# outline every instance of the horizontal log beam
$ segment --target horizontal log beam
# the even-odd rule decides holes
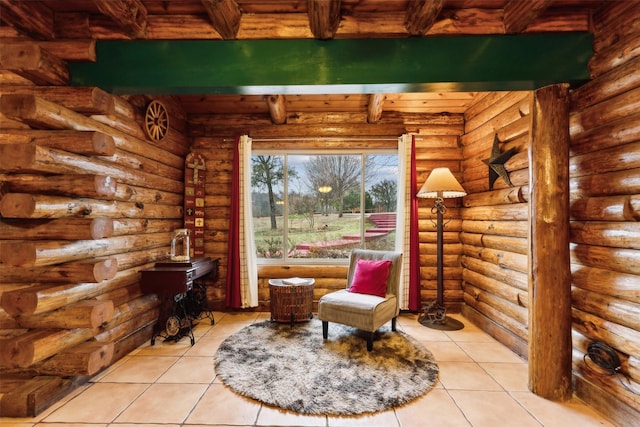
[[[119,236],[146,233],[171,232],[177,228],[182,228],[183,220],[179,218],[170,219],[170,218],[165,219],[129,218],[113,219],[113,236]]]
[[[114,306],[112,301],[102,300],[85,300],[65,306],[59,309],[39,315],[27,316],[19,316],[18,322],[22,327],[32,329],[64,329],[87,328],[94,329],[103,326],[113,318],[114,312]]]
[[[311,124],[299,124],[287,125],[287,130],[290,134],[300,138],[342,138],[357,135],[374,139],[378,137],[390,137],[395,138],[407,132],[407,125],[397,123],[372,126],[366,123],[366,118],[362,124],[339,125]],[[236,135],[245,134],[255,139],[278,138],[282,136],[282,130],[278,127],[271,125],[252,125],[246,124],[235,126],[194,125],[191,129],[191,134],[197,136],[204,135],[220,135],[232,138]],[[295,145],[300,148],[300,141],[292,142],[283,141],[276,143],[274,148],[285,148]],[[340,145],[344,148],[344,141],[325,141],[321,142],[325,149]],[[372,140],[365,143],[352,143],[353,148],[358,149],[359,145],[370,148],[376,148]],[[391,142],[386,142],[387,146]]]
[[[66,348],[79,344],[95,336],[97,331],[89,329],[73,329],[69,330],[38,330],[30,331],[22,335],[2,340],[2,345],[0,347],[0,366],[8,368],[26,368],[60,352]]]
[[[67,377],[88,376],[95,375],[103,369],[107,367],[112,363],[115,347],[113,343],[104,343],[88,341],[71,348],[66,349],[57,354],[34,366],[32,369],[40,374]]]
[[[78,217],[90,218],[178,218],[182,216],[182,206],[157,205],[143,205],[139,203],[108,201],[94,199],[76,198],[57,196],[47,196],[25,193],[8,193],[0,201],[0,213],[3,217],[12,218],[28,218],[32,219]]]
[[[498,219],[502,221],[508,220],[519,221],[525,221],[529,219],[529,209],[527,204],[512,204],[510,205],[486,206],[471,207],[461,211],[461,216],[463,220],[467,220],[467,219],[476,221],[481,220],[487,220]]]
[[[482,275],[466,268],[463,272],[464,285],[463,286],[464,291],[471,294],[477,300],[473,292],[466,288],[467,283],[505,300],[512,304],[523,307],[528,307],[529,301],[527,292],[510,286],[502,282]],[[526,316],[521,321],[526,325],[527,323]]]
[[[522,325],[520,329],[526,329],[528,322],[528,309],[517,302],[516,303],[503,299],[502,297],[486,291],[484,289],[465,282],[463,287],[465,294],[465,300],[469,300],[469,296],[478,304],[485,304],[500,312],[505,316],[511,318]]]
[[[140,278],[139,270],[152,267],[153,263],[149,265],[143,265],[118,272],[114,278],[98,283],[62,284],[53,286],[49,285],[26,287],[1,293],[0,304],[5,311],[12,316],[27,315],[36,315],[57,309],[73,303],[92,298],[115,289],[132,285],[139,282]]]
[[[113,219],[107,218],[71,218],[49,219],[30,220],[24,219],[16,219],[6,217],[0,224],[0,234],[3,239],[10,240],[86,240],[107,238],[113,236]],[[2,210],[2,204],[0,200],[0,213]]]
[[[471,307],[463,304],[461,312],[464,317],[485,331],[504,345],[509,348],[521,357],[526,360],[528,352],[528,346],[526,337],[524,338],[516,336],[513,332],[509,331],[504,327],[491,318]]]
[[[464,232],[460,234],[460,240],[463,244],[478,247],[483,247],[517,253],[518,254],[527,255],[528,251],[528,239],[523,237],[482,234]]]
[[[612,147],[616,147],[640,139],[640,114],[630,114],[622,119],[611,122],[605,122],[594,128],[579,132],[576,130],[572,136],[570,151],[571,155],[577,155],[600,150]]]
[[[161,303],[160,298],[154,294],[148,294],[117,306],[113,318],[103,329],[100,333],[95,336],[96,341],[101,342],[113,342],[131,333],[152,320],[157,320],[159,311],[158,308]]]
[[[572,301],[573,307],[588,313],[595,313],[602,318],[635,330],[640,330],[640,310],[637,304],[624,300],[583,289],[575,288],[572,291]]]
[[[461,262],[462,266],[486,276],[497,280],[524,291],[528,291],[528,282],[526,274],[513,270],[503,268],[491,262],[468,256],[461,256]]]
[[[580,244],[635,249],[640,249],[640,222],[628,222],[574,221],[570,225],[570,236],[572,242]]]
[[[636,57],[621,65],[610,70],[605,74],[596,79],[591,80],[575,90],[572,96],[571,112],[575,113],[619,94],[633,90],[640,86],[640,57]],[[580,134],[576,135],[571,135],[580,137]]]
[[[589,66],[593,79],[599,78],[612,70],[636,57],[638,48],[636,32],[629,32],[625,34],[620,34],[620,20],[617,20],[609,30],[599,32],[599,34],[610,35],[615,38],[613,44],[604,49],[599,49],[594,54],[590,61]],[[627,13],[627,18],[633,19],[635,13]],[[635,7],[635,3],[624,3],[625,6]],[[634,28],[632,24],[626,28]],[[594,24],[598,21],[593,20]]]
[[[497,235],[502,235],[518,237],[528,237],[528,221],[512,221],[490,220],[476,221],[468,219],[463,221],[461,230],[464,232]]]
[[[501,268],[505,268],[518,271],[524,273],[528,272],[528,260],[527,253],[523,254],[519,254],[502,250],[472,246],[468,245],[464,245],[464,255],[468,257],[474,257],[493,264]]]
[[[178,181],[135,169],[109,161],[74,154],[50,148],[25,144],[11,145],[1,144],[0,149],[0,168],[7,172],[14,172],[18,173],[31,172],[67,174],[98,174],[107,176],[119,182],[155,189],[161,188],[174,193],[182,193],[184,188],[182,181]]]
[[[640,221],[640,195],[633,195],[629,196],[614,196],[594,197],[572,200],[570,206],[571,218],[577,220],[629,221]]]
[[[590,175],[596,175],[600,176],[606,172],[613,172],[624,173],[625,170],[631,170],[640,168],[640,142],[636,142],[612,147],[580,155],[574,156],[570,159],[569,168],[571,178],[575,178]]]
[[[129,270],[131,274],[141,268],[152,268],[157,261],[166,261],[169,256],[167,250],[167,246],[159,246],[147,248],[142,247],[132,251],[115,254],[109,257],[117,260],[119,272],[118,275],[125,271]],[[104,291],[107,292],[108,288]],[[130,285],[131,283],[126,284]]]
[[[631,274],[627,274],[605,269],[586,266],[576,264],[572,264],[571,268],[572,272],[572,282],[574,286],[618,298],[627,300],[640,305],[640,276]]]
[[[93,62],[97,59],[96,52],[96,40],[92,39],[88,39],[84,40],[55,40],[43,41],[38,43],[42,48],[49,51],[54,55],[66,61],[86,61]]]
[[[601,246],[585,245],[572,243],[570,247],[571,249],[571,263],[616,271],[624,273],[640,275],[640,250],[621,248],[612,248]]]
[[[570,116],[569,125],[570,133],[574,135],[599,126],[604,123],[611,123],[637,113],[640,106],[640,89],[637,88],[605,100],[597,104],[576,112]]]
[[[526,326],[492,306],[482,301],[477,301],[472,295],[465,293],[464,296],[464,300],[465,304],[474,309],[488,318],[491,319],[507,331],[515,335],[522,340],[526,342],[528,341],[528,332]]]
[[[345,266],[307,266],[295,265],[280,265],[276,266],[270,265],[260,265],[258,268],[258,277],[286,278],[298,276],[301,277],[313,277],[317,279],[327,278],[338,279],[346,279],[347,269]]]
[[[147,188],[119,182],[117,186],[117,191],[115,196],[115,200],[120,201],[125,201],[140,204],[153,204],[172,205],[174,206],[183,204],[183,194],[180,193],[164,191],[152,188]]]
[[[599,316],[573,307],[572,312],[572,322],[573,326],[576,330],[592,339],[608,343],[613,347],[626,354],[640,354],[640,331],[628,327],[606,319]]]
[[[129,286],[112,290],[112,291],[104,293],[98,296],[97,299],[102,300],[112,301],[115,307],[124,304],[141,297],[144,295],[138,283],[133,285]]]
[[[88,174],[57,174],[53,180],[50,175],[34,174],[0,174],[0,181],[2,181],[2,188],[5,193],[29,193],[70,196],[75,197],[85,197],[111,200],[115,197],[117,186],[116,180],[109,176]],[[0,155],[6,154],[13,148],[20,152],[19,146],[6,145],[0,147]]]
[[[57,265],[41,267],[16,267],[0,269],[0,282],[10,283],[98,283],[102,281],[114,278],[118,270],[118,262],[116,258],[108,258],[104,259],[96,259],[65,263]]]
[[[9,70],[29,80],[38,85],[69,85],[70,77],[66,62],[50,53],[34,43],[3,43],[0,47],[0,68]]]
[[[171,233],[146,233],[148,234],[120,236],[97,240],[67,241],[0,241],[0,262],[9,266],[34,267],[43,266],[91,258],[108,256],[129,251],[133,248],[149,248],[161,246],[168,246],[171,239]]]
[[[465,207],[471,207],[497,205],[505,204],[524,203],[528,201],[528,187],[512,187],[479,193],[469,194],[463,198],[463,203]]]
[[[31,95],[40,97],[52,103],[57,104],[79,113],[88,114],[114,114],[116,110],[116,97],[113,95],[97,87],[78,87],[62,86],[58,87],[46,86],[10,86],[8,87],[3,87],[3,94],[10,95]]]
[[[7,144],[12,145],[19,144],[33,144],[53,148],[87,156],[114,156],[116,148],[115,143],[112,137],[98,132],[56,131],[18,130],[5,130],[0,133],[0,144]]]
[[[67,394],[73,390],[74,386],[72,381],[66,378],[49,376],[37,376],[28,379],[22,378],[17,380],[15,385],[9,390],[3,393],[0,402],[0,410],[4,417],[33,417],[50,407],[56,401],[56,397]],[[3,384],[8,383],[9,380],[3,380]]]

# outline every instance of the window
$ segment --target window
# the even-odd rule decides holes
[[[301,152],[253,151],[251,165],[252,207],[257,260],[262,263],[294,262],[311,258],[318,260],[346,260],[354,247],[387,250],[395,249],[398,164],[397,150],[388,150],[345,152],[326,154],[319,152]]]

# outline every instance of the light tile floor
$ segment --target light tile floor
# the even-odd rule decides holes
[[[418,323],[416,315],[401,315],[397,327],[422,342],[434,354],[440,368],[439,382],[429,393],[399,408],[371,415],[354,417],[305,416],[272,408],[235,394],[216,379],[213,366],[216,349],[223,339],[250,323],[269,319],[269,313],[248,313],[236,314],[216,312],[214,327],[205,319],[195,328],[196,342],[192,347],[188,338],[166,343],[158,339],[154,347],[147,342],[37,417],[28,419],[0,418],[0,424],[15,426],[164,426],[291,426],[330,427],[347,426],[416,427],[431,426],[516,427],[614,426],[577,399],[566,403],[551,402],[536,396],[527,390],[528,363],[460,316],[452,316],[464,322],[466,327],[459,331],[445,332],[428,328]]]

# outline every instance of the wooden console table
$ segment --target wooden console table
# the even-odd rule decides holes
[[[206,306],[206,289],[203,280],[208,276],[215,281],[218,276],[218,259],[213,260],[207,256],[202,258],[194,258],[187,262],[176,262],[168,261],[156,263],[153,269],[141,270],[141,291],[146,294],[159,294],[163,300],[159,320],[155,327],[150,345],[154,345],[157,336],[162,336],[167,340],[178,340],[188,335],[192,345],[196,342],[193,333],[194,320],[204,317],[209,318],[213,326],[214,318],[212,312]]]

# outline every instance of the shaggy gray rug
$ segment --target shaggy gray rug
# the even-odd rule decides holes
[[[220,379],[237,393],[270,405],[305,414],[342,415],[352,415],[382,411],[399,406],[424,394],[432,388],[438,377],[438,367],[431,353],[425,347],[403,332],[392,332],[389,325],[383,326],[376,334],[372,352],[367,352],[365,335],[359,331],[347,326],[329,323],[329,340],[323,341],[320,321],[314,318],[308,322],[291,325],[265,321],[248,326],[224,340],[215,355],[215,369]]]

